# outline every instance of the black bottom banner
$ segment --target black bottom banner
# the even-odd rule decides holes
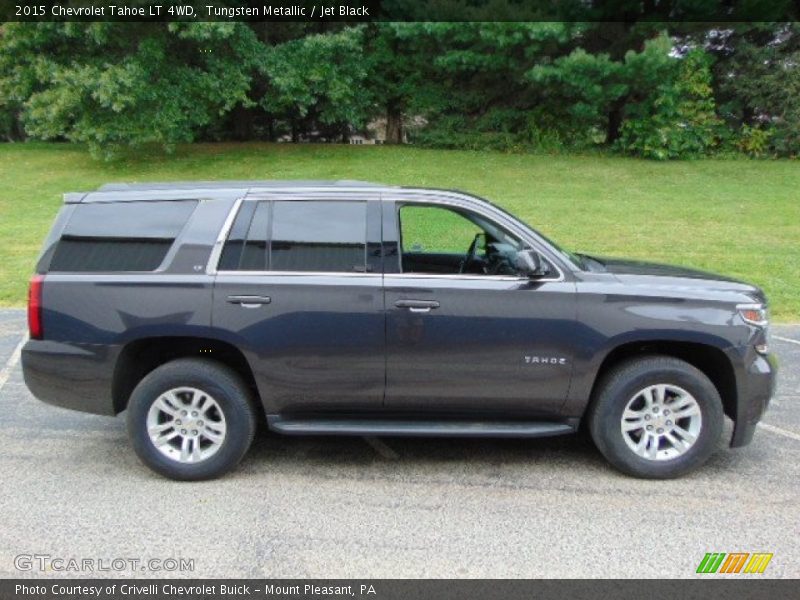
[[[58,579],[0,579],[0,600],[42,599],[52,600],[115,599],[141,600],[184,599],[189,600],[224,599],[248,600],[278,598],[285,600],[319,599],[342,600],[415,600],[434,599],[439,600],[476,598],[505,600],[566,599],[587,600],[629,598],[664,600],[763,598],[777,599],[797,597],[797,581],[760,579],[748,577],[739,579],[651,580],[397,580],[378,579],[348,580],[261,580],[189,579],[159,580],[86,579],[82,580]]]

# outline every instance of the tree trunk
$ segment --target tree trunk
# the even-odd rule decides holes
[[[402,113],[397,103],[389,103],[387,107],[386,120],[386,127],[385,144],[402,144],[404,141],[402,115]]]
[[[626,97],[622,97],[613,102],[608,115],[608,120],[605,144],[609,145],[613,144],[620,136],[620,132],[623,118],[623,112],[627,99]]]
[[[252,110],[239,105],[233,110],[233,136],[236,141],[251,141],[254,137],[253,129],[254,121],[254,115]]]

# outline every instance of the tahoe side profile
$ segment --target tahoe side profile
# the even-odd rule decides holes
[[[734,422],[730,447],[748,445],[773,393],[777,363],[768,346],[767,304],[761,289],[732,279],[683,268],[569,253],[497,206],[465,193],[351,182],[242,182],[110,184],[92,192],[66,194],[31,281],[28,312],[30,335],[21,355],[26,384],[38,399],[54,405],[108,416],[127,411],[127,426],[134,450],[146,465],[166,477],[187,480],[214,478],[235,467],[248,449],[261,419],[275,432],[291,435],[534,437],[573,433],[584,423],[601,453],[619,470],[638,477],[670,479],[704,463],[717,447],[726,415]]]

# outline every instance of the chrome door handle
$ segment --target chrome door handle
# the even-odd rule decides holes
[[[441,304],[437,301],[431,300],[399,300],[395,302],[395,306],[399,308],[407,308],[412,312],[419,313],[428,312],[432,309],[438,308]]]
[[[245,308],[256,308],[263,305],[271,303],[271,297],[267,296],[249,295],[231,295],[226,298],[229,303],[238,304]]]

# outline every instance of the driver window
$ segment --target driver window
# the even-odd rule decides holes
[[[515,261],[517,251],[523,248],[518,240],[477,214],[442,206],[408,204],[401,207],[399,213],[402,262],[402,272],[409,273],[502,275],[516,275]]]

